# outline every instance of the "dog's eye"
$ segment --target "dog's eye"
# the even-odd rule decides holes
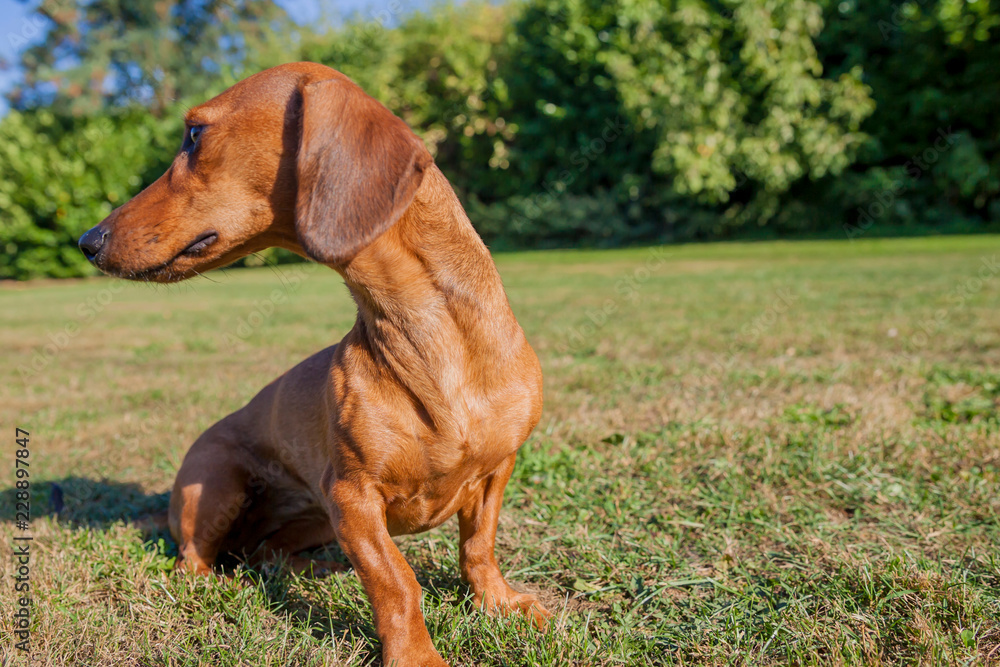
[[[189,131],[188,136],[192,145],[196,145],[204,127],[197,125],[189,127]]]

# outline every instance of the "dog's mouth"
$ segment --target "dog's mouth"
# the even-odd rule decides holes
[[[179,256],[196,256],[203,250],[214,244],[218,239],[218,233],[212,229],[201,234],[190,244],[177,255]]]
[[[122,276],[131,280],[151,280],[159,282],[172,282],[182,280],[198,272],[194,267],[187,267],[176,273],[173,270],[173,265],[182,258],[196,258],[202,255],[204,251],[218,241],[218,233],[214,230],[209,230],[200,234],[190,243],[174,256],[164,262],[146,269],[130,272],[126,275]]]

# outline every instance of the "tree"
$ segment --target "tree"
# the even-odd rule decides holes
[[[774,0],[654,2],[579,0],[532,0],[518,21],[511,36],[509,66],[501,73],[510,90],[519,132],[510,143],[511,162],[530,166],[520,180],[556,182],[570,191],[584,191],[629,179],[635,183],[625,188],[636,196],[641,188],[666,190],[708,203],[726,202],[742,184],[770,196],[784,193],[796,180],[838,172],[850,165],[865,136],[858,129],[874,106],[856,68],[826,78],[813,42],[823,27],[821,7],[805,0]],[[589,147],[601,156],[575,175],[565,159]],[[623,126],[613,144],[607,140],[610,125]]]
[[[45,40],[25,50],[20,58],[25,81],[8,95],[13,107],[20,110],[45,106],[58,113],[85,114],[97,112],[106,107],[138,103],[160,118],[183,97],[198,96],[253,72],[255,62],[265,62],[289,47],[278,39],[288,40],[293,31],[285,11],[270,0],[80,0],[43,0],[36,11],[46,19]]]
[[[1000,2],[989,0],[971,2],[964,0],[824,0],[827,27],[817,40],[820,57],[832,72],[849,72],[861,67],[878,109],[862,125],[870,138],[852,170],[860,191],[852,193],[858,205],[889,187],[896,193],[888,218],[901,222],[931,215],[944,219],[963,215],[1000,220],[1000,127],[995,120],[1000,103]]]

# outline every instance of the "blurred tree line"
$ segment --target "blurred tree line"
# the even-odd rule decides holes
[[[856,237],[860,235],[982,231],[1000,229],[1000,126],[994,118],[1000,105],[1000,0],[526,0],[501,4],[434,5],[426,12],[392,16],[391,9],[342,21],[326,32],[295,24],[277,4],[260,0],[42,0],[48,38],[22,52],[23,82],[8,96],[12,111],[0,121],[0,278],[83,275],[91,271],[74,244],[79,235],[162,173],[181,144],[183,111],[257,70],[292,60],[313,60],[342,70],[408,122],[423,137],[462,198],[474,223],[491,247],[610,246],[626,243],[787,236]]]

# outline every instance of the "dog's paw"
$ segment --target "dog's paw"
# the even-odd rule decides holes
[[[518,613],[528,617],[537,629],[543,631],[547,628],[548,620],[554,615],[546,609],[535,595],[526,593],[519,593],[509,588],[501,595],[492,595],[488,592],[477,596],[477,603],[488,615],[500,614],[504,615]]]
[[[546,609],[535,595],[524,593],[520,593],[509,600],[508,604],[513,606],[524,615],[530,618],[533,624],[538,630],[543,631],[547,628],[549,619],[554,615]]]

